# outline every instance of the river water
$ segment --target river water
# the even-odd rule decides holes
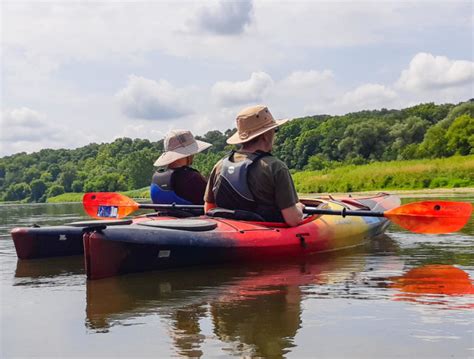
[[[0,357],[159,357],[207,357],[370,358],[400,357],[405,358],[474,358],[474,223],[473,219],[461,232],[447,235],[423,235],[410,233],[392,225],[384,236],[363,247],[327,258],[313,258],[304,261],[261,265],[233,265],[135,274],[95,281],[86,280],[81,256],[23,261],[18,260],[8,231],[17,226],[60,224],[87,218],[79,204],[0,205],[1,320]],[[474,203],[474,196],[448,198]],[[404,204],[421,198],[403,198]]]

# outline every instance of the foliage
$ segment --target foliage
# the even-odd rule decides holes
[[[315,171],[342,171],[379,161],[409,160],[448,157],[456,154],[465,156],[473,154],[474,140],[474,102],[468,101],[457,105],[451,104],[436,105],[432,103],[422,104],[400,110],[384,109],[351,113],[341,116],[318,115],[295,119],[281,127],[276,137],[273,154],[285,162],[293,173],[304,170]],[[43,149],[32,154],[20,153],[0,158],[0,200],[42,201],[60,194],[87,191],[124,191],[144,188],[148,186],[154,170],[153,163],[163,151],[163,141],[152,142],[144,139],[119,138],[111,143],[92,144],[71,150],[61,149]],[[211,148],[195,156],[193,166],[207,177],[215,163],[234,147],[227,145],[226,140],[236,129],[229,129],[224,132],[213,130],[195,138],[214,144]],[[452,174],[423,179],[432,186],[445,185],[463,186],[470,182],[463,177],[458,177],[458,182],[454,183]],[[394,182],[393,177],[384,179],[384,186],[396,184],[408,188],[406,183]],[[229,126],[234,124],[229,118]],[[413,182],[411,186],[421,186]],[[378,173],[372,173],[375,179]],[[354,171],[345,175],[353,175]]]
[[[45,200],[45,194],[47,189],[47,185],[46,184],[43,180],[39,179],[38,179],[31,182],[31,200],[35,202],[44,202]]]
[[[57,196],[64,193],[64,187],[58,184],[54,184],[48,189],[47,193],[47,197],[52,197]]]

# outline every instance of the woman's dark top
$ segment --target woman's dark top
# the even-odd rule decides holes
[[[188,166],[184,166],[176,169],[175,170],[172,177],[172,186],[176,194],[181,197],[193,203],[193,204],[200,205],[204,204],[204,195],[207,183],[206,179],[196,170]]]

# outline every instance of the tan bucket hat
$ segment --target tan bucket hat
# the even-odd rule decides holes
[[[187,130],[171,130],[166,136],[164,140],[164,151],[159,158],[155,161],[154,166],[158,167],[167,165],[179,159],[196,154],[212,146],[212,144],[201,141],[195,139],[191,132]]]
[[[288,119],[278,120],[275,121],[272,115],[266,106],[260,105],[244,108],[236,117],[237,132],[226,140],[228,144],[239,144],[247,142],[268,131],[282,125],[288,121]]]

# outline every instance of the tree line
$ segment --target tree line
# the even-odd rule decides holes
[[[286,162],[292,172],[308,170],[323,170],[351,164],[359,165],[379,161],[386,161],[444,157],[474,154],[474,100],[457,104],[441,104],[427,103],[399,110],[385,109],[350,113],[340,116],[319,115],[295,119],[282,126],[275,139],[274,155]],[[43,202],[48,198],[69,192],[111,191],[125,191],[148,186],[154,169],[153,164],[163,150],[163,140],[152,142],[145,139],[120,138],[111,143],[91,144],[75,149],[45,149],[29,154],[23,152],[0,158],[0,201],[20,201]],[[214,130],[196,138],[214,144],[211,148],[196,156],[194,166],[207,176],[216,162],[234,147],[224,142],[236,129],[230,129],[224,132]]]

